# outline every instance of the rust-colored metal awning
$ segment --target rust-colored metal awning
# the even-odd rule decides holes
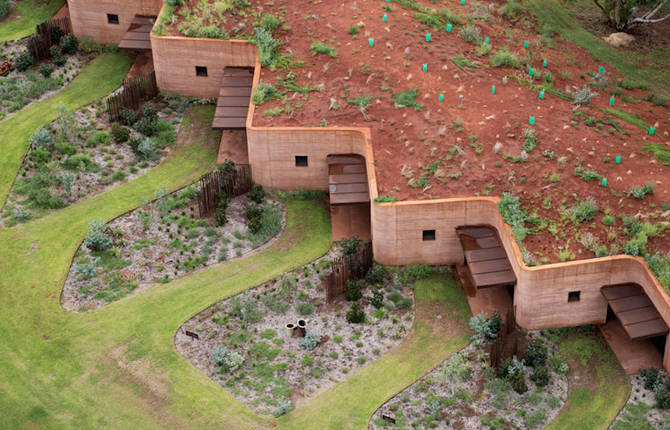
[[[601,292],[607,301],[610,307],[631,339],[641,339],[664,335],[668,333],[668,327],[656,309],[651,301],[638,284],[622,284],[602,287]]]
[[[369,202],[369,197],[367,177],[365,165],[362,157],[351,155],[332,155],[327,157],[327,162],[329,170],[329,180],[330,204],[340,204],[363,203]]]
[[[135,16],[128,30],[118,45],[119,49],[123,49],[133,51],[151,51],[150,34],[156,19],[156,17],[142,16]]]
[[[461,268],[468,270],[474,288],[482,288],[516,284],[516,278],[506,253],[495,228],[488,226],[466,226],[455,229],[460,240],[465,256],[466,266]]]

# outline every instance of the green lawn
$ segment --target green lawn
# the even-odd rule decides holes
[[[0,122],[0,134],[2,138],[0,156],[0,202],[4,203],[16,173],[20,167],[24,156],[29,146],[29,138],[36,130],[54,120],[57,116],[56,106],[63,106],[72,110],[101,99],[112,91],[120,86],[131,64],[130,57],[123,53],[107,53],[99,56],[89,63],[73,81],[65,89],[53,96],[37,103]]]
[[[626,402],[630,393],[630,384],[629,379],[611,350],[604,340],[595,331],[590,333],[573,333],[559,343],[559,349],[562,357],[572,367],[569,374],[570,382],[570,387],[566,404],[557,417],[548,425],[547,429],[586,429],[590,430],[607,429]]]
[[[37,25],[52,18],[61,7],[65,4],[65,0],[19,0],[17,5],[6,18],[0,21],[0,42],[15,40],[28,36],[34,33]]]

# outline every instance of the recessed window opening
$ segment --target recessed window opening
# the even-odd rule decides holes
[[[580,291],[572,291],[568,293],[568,302],[576,302],[580,301]]]
[[[434,241],[436,238],[436,230],[432,229],[434,230],[423,230],[422,235],[423,242],[424,241]]]
[[[119,18],[118,14],[109,14],[108,12],[107,17],[109,25],[110,24],[119,24]]]
[[[295,156],[295,163],[296,167],[307,167],[308,165],[308,157],[306,156]]]
[[[209,76],[208,75],[208,72],[207,67],[203,66],[196,66],[195,68],[196,72],[196,76],[205,77]]]

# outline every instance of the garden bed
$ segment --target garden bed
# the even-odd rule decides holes
[[[666,429],[670,424],[670,381],[666,372],[653,369],[647,369],[631,377],[632,390],[627,402],[610,428],[616,430]],[[657,393],[661,393],[660,397]]]
[[[267,2],[256,0],[232,2],[217,16],[214,2],[187,1],[175,9],[167,9],[163,18],[165,34],[199,37],[248,39],[261,47],[261,84],[254,95],[254,126],[369,126],[375,157],[378,192],[386,201],[497,195],[509,192],[528,210],[531,233],[523,243],[527,264],[544,264],[621,253],[656,256],[665,268],[654,273],[670,287],[668,256],[670,205],[668,198],[668,126],[670,119],[668,104],[654,89],[623,76],[582,49],[558,37],[551,28],[541,28],[521,4],[513,1],[488,4],[475,1],[443,7],[426,0],[342,3],[335,6],[325,1]],[[623,216],[658,224],[643,247],[625,225]],[[585,217],[570,215],[584,201],[596,203]]]
[[[195,185],[169,195],[161,191],[156,195],[157,200],[114,220],[107,225],[103,223],[92,223],[91,230],[75,255],[61,297],[63,307],[72,311],[84,311],[102,306],[110,302],[160,283],[166,283],[202,268],[247,255],[267,243],[280,232],[284,224],[283,210],[277,201],[266,199],[262,190],[256,189],[253,202],[247,195],[231,198],[224,211],[223,220],[219,211],[211,216],[199,217],[197,198],[199,191]],[[250,216],[248,211],[250,207],[261,209],[257,216],[259,229],[249,230]]]
[[[50,60],[46,60],[36,65],[33,58],[26,55],[27,39],[3,43],[0,49],[0,63],[7,61],[13,63],[13,69],[7,76],[0,76],[0,119],[36,102],[50,97],[55,93],[61,90],[75,78],[95,54],[90,52],[80,52],[77,42],[66,36],[63,41],[68,41],[60,46],[62,53]]]
[[[372,429],[391,428],[445,429],[450,428],[472,429],[493,428],[542,428],[557,415],[565,402],[568,390],[567,365],[560,359],[557,346],[545,332],[529,332],[525,355],[521,363],[516,360],[502,361],[498,370],[489,366],[488,344],[475,341],[380,407],[369,422]]]
[[[362,285],[361,297],[353,304],[345,300],[326,305],[321,279],[329,269],[331,261],[342,253],[337,244],[327,255],[280,278],[213,305],[186,322],[175,335],[175,344],[179,352],[192,363],[256,413],[280,415],[289,411],[292,407],[320,393],[381,356],[401,342],[410,331],[414,320],[411,275],[408,270],[393,268],[388,272],[380,266],[373,266]],[[292,337],[286,324],[297,324],[300,319],[306,321],[306,337]],[[365,316],[365,322],[350,322],[362,317],[361,310]],[[187,331],[198,335],[199,340],[187,335]],[[355,306],[359,312],[352,313]],[[356,296],[348,296],[352,301]]]
[[[190,100],[172,96],[166,99],[161,98],[151,103],[146,103],[140,112],[125,110],[120,123],[111,122],[102,101],[71,112],[63,109],[56,120],[34,134],[30,140],[31,145],[10,193],[1,217],[2,224],[7,227],[39,217],[51,210],[63,208],[143,174],[158,164],[165,158],[176,141],[184,110]]]

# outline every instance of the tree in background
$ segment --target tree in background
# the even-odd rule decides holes
[[[592,0],[601,10],[607,19],[609,24],[619,31],[623,31],[637,25],[648,23],[656,23],[670,18],[670,5],[669,0]]]

